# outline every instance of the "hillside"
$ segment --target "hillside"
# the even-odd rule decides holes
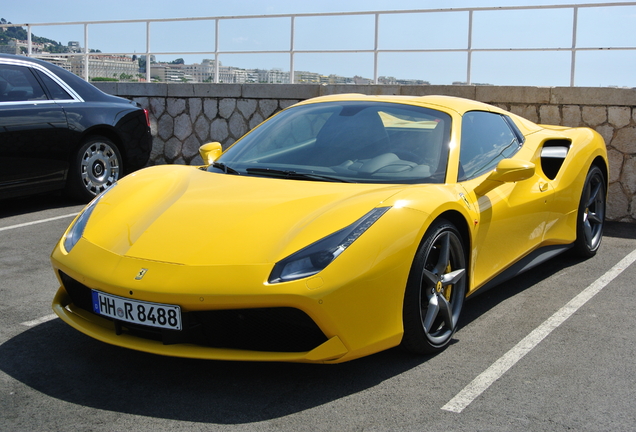
[[[7,45],[12,40],[19,40],[23,41],[28,39],[28,34],[25,28],[19,27],[9,27],[0,32],[0,45]],[[69,48],[61,43],[44,37],[39,37],[32,33],[32,42],[46,45],[49,52],[54,53],[62,53],[69,52]],[[0,17],[0,25],[5,24],[12,24],[5,19]]]

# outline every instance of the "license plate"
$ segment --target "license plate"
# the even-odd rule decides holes
[[[92,290],[92,298],[93,312],[116,319],[116,320],[148,326],[176,330],[182,330],[181,314],[180,307],[176,305],[170,305],[134,300],[111,295],[98,291]]]

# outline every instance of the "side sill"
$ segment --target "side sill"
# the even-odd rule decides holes
[[[471,297],[481,294],[498,285],[512,278],[533,268],[542,263],[547,261],[571,248],[573,244],[568,244],[566,245],[556,245],[546,246],[535,250],[511,266],[468,296]]]

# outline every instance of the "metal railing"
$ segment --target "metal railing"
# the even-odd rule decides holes
[[[466,84],[472,84],[473,53],[482,52],[550,52],[561,51],[570,52],[570,86],[575,86],[577,53],[584,51],[594,51],[605,50],[628,51],[636,50],[636,46],[622,46],[618,47],[606,46],[582,47],[577,45],[577,36],[579,29],[578,17],[580,9],[636,6],[636,2],[618,2],[569,5],[519,6],[410,10],[359,12],[286,14],[206,17],[162,19],[126,20],[15,24],[5,24],[0,27],[26,27],[28,34],[28,56],[34,56],[31,39],[33,28],[40,26],[61,26],[82,25],[84,29],[84,53],[64,54],[64,56],[82,56],[84,63],[84,79],[88,80],[89,64],[89,57],[97,55],[125,56],[146,55],[147,62],[153,55],[204,55],[215,56],[215,71],[214,82],[219,83],[219,56],[231,54],[249,55],[254,54],[284,54],[289,56],[290,83],[294,83],[295,67],[295,57],[299,54],[325,54],[368,53],[373,55],[373,83],[378,83],[379,55],[385,53],[464,53],[466,57]],[[522,48],[478,48],[473,46],[474,26],[474,13],[490,12],[542,10],[567,9],[572,11],[571,45],[566,47]],[[406,14],[440,14],[463,12],[468,16],[466,46],[461,48],[401,49],[380,49],[380,18],[384,16]],[[372,49],[342,49],[338,50],[306,49],[295,48],[297,22],[298,18],[323,17],[334,17],[336,16],[350,17],[361,16],[374,16],[374,40]],[[219,45],[220,37],[220,23],[224,21],[261,19],[282,19],[289,19],[289,49],[277,50],[222,50]],[[214,22],[214,47],[209,50],[195,51],[153,51],[151,27],[153,23],[169,22],[210,21]],[[88,52],[89,42],[89,27],[102,24],[128,24],[130,23],[144,23],[146,32],[145,41],[145,52],[108,52],[92,53]],[[149,62],[148,61],[145,76],[147,81],[151,80]],[[48,54],[38,54],[38,57],[46,57]]]

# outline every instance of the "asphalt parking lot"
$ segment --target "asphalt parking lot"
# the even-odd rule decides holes
[[[636,300],[634,282],[636,278],[636,225],[609,224],[598,256],[583,262],[564,255],[468,301],[453,345],[435,357],[414,357],[395,349],[339,365],[222,362],[167,358],[118,348],[88,338],[54,317],[50,305],[58,284],[48,263],[51,249],[81,206],[54,196],[0,202],[0,431],[213,431],[217,430],[248,431],[400,431],[627,431],[636,430]]]

